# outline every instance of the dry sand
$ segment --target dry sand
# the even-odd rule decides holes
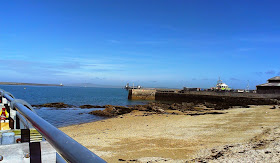
[[[164,162],[184,162],[188,160],[197,161],[201,160],[212,161],[226,160],[231,157],[233,162],[238,162],[239,158],[237,156],[247,153],[242,151],[258,150],[258,148],[253,148],[254,143],[258,144],[265,134],[274,134],[279,131],[278,127],[280,123],[280,109],[269,109],[273,106],[251,106],[251,108],[238,108],[227,110],[223,110],[227,114],[191,116],[187,115],[155,114],[147,116],[143,116],[144,112],[137,111],[118,117],[90,123],[60,128],[61,130],[98,155],[108,162],[117,162],[121,160],[143,162],[153,161]],[[262,148],[268,147],[268,144]],[[251,161],[248,157],[247,161]],[[229,144],[234,144],[228,147]],[[220,157],[215,158],[216,155]],[[223,149],[228,148],[228,150]]]

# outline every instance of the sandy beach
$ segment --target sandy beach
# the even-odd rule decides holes
[[[273,106],[266,106],[252,106],[249,108],[234,108],[221,111],[226,114],[211,114],[195,116],[185,115],[177,111],[179,115],[171,114],[148,114],[144,111],[134,111],[130,113],[113,118],[95,122],[60,128],[65,133],[98,155],[108,162],[116,162],[120,161],[133,162],[146,162],[150,161],[165,162],[176,162],[197,161],[201,160],[215,162],[230,160],[237,163],[242,157],[243,161],[252,161],[253,157],[256,159],[252,153],[259,155],[269,156],[273,159],[274,152],[266,153],[266,149],[273,148],[273,143],[278,143],[278,136],[280,117],[280,109],[269,109]],[[266,158],[261,157],[259,160],[254,161],[261,161]],[[265,140],[271,138],[269,142]],[[264,151],[258,153],[258,150]]]

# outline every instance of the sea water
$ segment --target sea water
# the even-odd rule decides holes
[[[101,110],[99,109],[82,109],[78,106],[88,104],[93,105],[120,105],[122,106],[147,103],[144,101],[132,101],[127,99],[128,94],[127,90],[120,88],[105,88],[83,87],[70,87],[64,86],[60,87],[48,86],[16,86],[0,85],[0,89],[10,92],[15,98],[24,100],[32,105],[36,105],[40,104],[58,102],[62,102],[66,104],[73,105],[73,107],[69,108],[55,109],[57,108],[37,108],[35,109],[38,115],[53,125],[59,127],[89,122],[100,120],[105,118],[89,114],[88,113],[94,110]]]

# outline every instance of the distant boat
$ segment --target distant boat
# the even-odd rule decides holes
[[[60,85],[60,86],[64,86],[61,82]]]
[[[222,91],[227,91],[231,90],[228,86],[227,84],[223,83],[221,79],[219,77],[219,81],[218,79],[217,84],[215,88],[213,89],[217,90]]]
[[[139,85],[135,87],[134,88],[134,83],[132,87],[129,86],[129,83],[127,83],[125,87],[123,88],[128,90],[131,89],[141,89],[143,87]]]

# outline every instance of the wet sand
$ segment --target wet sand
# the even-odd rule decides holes
[[[117,162],[121,160],[131,161],[146,162],[151,160],[175,162],[182,162],[203,156],[211,155],[210,149],[222,147],[229,144],[237,144],[248,143],[269,130],[271,133],[280,123],[280,109],[269,109],[273,106],[251,106],[251,108],[239,108],[224,110],[225,114],[192,116],[186,115],[158,114],[154,114],[147,116],[142,115],[146,112],[136,111],[128,114],[105,120],[89,123],[60,128],[64,132],[101,157],[108,162]]]

